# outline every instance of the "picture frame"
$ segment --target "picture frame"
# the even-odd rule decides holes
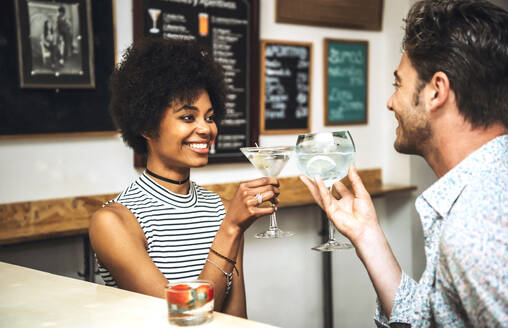
[[[51,89],[95,89],[94,51],[91,0],[64,0],[52,1],[30,0],[14,0],[15,6],[19,77],[20,88]]]
[[[323,48],[324,76],[324,125],[329,126],[363,124],[368,123],[368,79],[369,43],[365,40],[357,40],[335,39],[325,38]]]
[[[93,31],[93,69],[95,73],[95,87],[78,89],[70,88],[45,88],[20,88],[19,77],[18,38],[16,28],[16,10],[17,0],[2,1],[2,10],[0,10],[0,27],[1,43],[5,51],[1,52],[0,61],[1,72],[0,81],[0,140],[9,139],[40,138],[65,138],[77,136],[99,136],[114,135],[118,133],[113,122],[108,110],[111,95],[108,86],[110,76],[115,66],[116,60],[115,9],[114,0],[98,1],[90,1],[91,7],[91,16]]]

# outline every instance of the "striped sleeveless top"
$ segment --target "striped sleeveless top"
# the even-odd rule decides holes
[[[188,195],[182,195],[173,193],[153,180],[144,172],[141,176],[114,199],[109,202],[119,202],[129,209],[137,219],[146,237],[148,244],[147,252],[154,263],[169,281],[198,278],[206,261],[212,243],[225,215],[225,210],[221,198],[215,193],[202,188],[191,181]],[[117,287],[116,282],[108,270],[98,262],[98,270],[106,285]]]

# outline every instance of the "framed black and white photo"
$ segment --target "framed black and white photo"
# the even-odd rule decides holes
[[[18,57],[20,88],[65,88],[72,89],[95,88],[94,56],[91,11],[90,0],[72,0],[50,1],[28,0],[14,0],[16,12],[16,27],[18,50]]]

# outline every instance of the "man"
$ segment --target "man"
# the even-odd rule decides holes
[[[60,63],[63,64],[65,59],[66,60],[72,55],[72,51],[73,47],[72,42],[73,41],[72,28],[70,21],[66,18],[65,14],[66,10],[63,6],[58,7],[57,26],[57,31],[62,44],[61,53]]]
[[[314,181],[301,177],[318,203],[338,229],[352,241],[359,257],[366,267],[378,297],[376,324],[380,327],[396,326],[429,327],[508,327],[508,134],[508,13],[486,1],[464,0],[423,0],[414,4],[407,16],[402,58],[395,72],[395,91],[387,103],[388,110],[393,111],[398,122],[394,147],[398,152],[423,156],[439,179],[418,197],[416,204],[423,225],[427,265],[418,284],[403,273],[389,246],[381,228],[370,197],[353,167],[349,171],[353,193],[339,182],[334,185],[342,197],[339,201],[332,197],[318,176]]]

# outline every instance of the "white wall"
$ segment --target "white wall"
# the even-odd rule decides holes
[[[271,0],[260,0],[260,39],[293,40],[313,43],[312,110],[312,131],[349,129],[354,137],[357,148],[356,164],[360,169],[382,167],[384,182],[408,184],[412,181],[410,157],[397,154],[393,149],[395,120],[384,104],[392,92],[392,73],[399,61],[402,19],[410,6],[407,0],[385,0],[382,32],[372,32],[274,23],[275,2]],[[95,137],[77,137],[29,138],[14,140],[0,140],[0,173],[2,184],[0,191],[0,203],[119,192],[139,174],[133,167],[133,154],[122,142],[119,136]],[[262,218],[247,231],[245,258],[248,310],[251,319],[285,327],[318,327],[323,325],[322,310],[321,254],[311,251],[310,247],[319,243],[320,212],[314,205],[279,210],[280,227],[298,233],[293,239],[269,241],[253,239],[252,235],[268,226],[268,218]],[[324,37],[369,40],[369,121],[366,125],[323,128],[322,42]],[[333,258],[334,327],[359,327],[372,326],[375,297],[366,273],[352,250],[334,252]],[[0,249],[0,260],[21,264],[64,275],[76,277],[76,271],[81,270],[82,249],[79,239],[68,238],[62,240],[10,246]],[[404,269],[411,274],[413,270],[413,247],[421,247],[412,241],[415,218],[412,194],[378,199],[375,203],[388,238]],[[221,164],[193,170],[192,179],[201,184],[232,182],[258,177],[258,173],[248,164]],[[132,26],[131,1],[116,0],[116,31],[118,59],[132,40]],[[260,136],[260,144],[294,144],[296,135],[281,136]],[[292,161],[283,172],[282,176],[293,176],[299,173]]]
[[[402,16],[408,7],[407,0],[387,0],[385,11],[384,28],[382,32],[369,32],[274,23],[275,2],[271,0],[260,0],[260,39],[294,40],[312,42],[314,49],[312,88],[312,131],[324,130],[349,129],[354,137],[358,151],[356,161],[358,168],[382,167],[385,181],[407,183],[409,179],[409,157],[396,154],[392,147],[394,120],[393,115],[386,110],[385,103],[391,92],[392,72],[399,60]],[[0,141],[0,169],[4,178],[0,193],[0,203],[4,203],[94,194],[110,193],[122,190],[127,182],[139,173],[132,166],[132,153],[117,135],[99,137],[79,136],[71,137],[29,138]],[[323,112],[322,43],[324,37],[368,40],[370,44],[369,75],[369,125],[323,128]],[[193,171],[192,179],[202,184],[237,181],[255,173],[249,164],[235,164],[213,165]],[[132,23],[131,2],[127,0],[116,0],[116,22],[117,58],[121,58],[122,51],[132,42]],[[265,145],[283,143],[294,144],[296,135],[260,136],[260,144]],[[297,175],[298,171],[293,162],[283,171],[282,176]],[[13,172],[23,172],[23,176],[11,174]]]

